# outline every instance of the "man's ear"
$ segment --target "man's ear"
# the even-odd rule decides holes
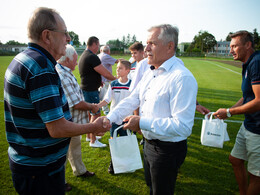
[[[50,31],[46,29],[47,30],[43,30],[41,34],[42,41],[46,44],[48,44],[49,45],[51,41],[49,40],[51,40],[50,37],[51,36]]]
[[[247,41],[245,45],[246,49],[250,49],[252,46],[253,48],[252,43],[251,41]]]
[[[68,65],[70,62],[70,61],[69,57],[66,57],[66,60],[65,60]]]
[[[172,50],[173,48],[174,50],[175,45],[173,41],[170,41],[168,44],[168,49]]]

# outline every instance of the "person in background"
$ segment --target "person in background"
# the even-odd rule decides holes
[[[110,110],[113,111],[113,110],[119,102],[130,95],[129,86],[130,88],[131,81],[127,77],[131,69],[131,63],[128,61],[120,58],[117,67],[117,71],[116,69],[118,79],[112,81],[105,96],[103,101],[101,101],[98,105],[100,108],[105,105],[106,105],[111,102]],[[114,123],[112,123],[112,127],[110,130],[110,136],[112,139],[114,132],[114,130],[119,127],[123,123],[118,124]],[[117,131],[117,135],[122,136],[126,136],[127,134],[125,130],[121,129]],[[108,173],[114,174],[114,168],[113,170],[112,160],[108,169]]]
[[[175,186],[178,170],[184,161],[187,153],[187,137],[191,135],[196,106],[196,98],[198,86],[194,77],[191,73],[175,56],[178,43],[178,29],[168,24],[164,24],[151,27],[148,31],[149,33],[147,41],[146,51],[148,56],[148,64],[152,66],[152,71],[146,71],[141,81],[130,95],[119,103],[114,110],[107,115],[107,120],[103,120],[104,124],[125,122],[124,129],[130,129],[133,131],[137,131],[141,130],[145,139],[144,146],[144,166],[146,183],[150,188],[150,194],[174,194]],[[131,115],[134,110],[140,106],[140,115]]]
[[[229,159],[232,165],[239,188],[240,194],[243,195],[260,194],[260,52],[254,49],[254,40],[251,34],[246,31],[239,31],[230,35],[231,39],[230,46],[230,52],[233,56],[234,60],[238,60],[243,62],[242,69],[242,87],[243,97],[234,105],[230,108],[219,108],[213,115],[221,119],[225,119],[234,115],[243,114],[245,115],[245,119],[238,132],[234,146],[229,157]],[[248,169],[249,181],[248,178],[245,165],[245,161],[249,161],[247,165]]]
[[[87,43],[87,47],[80,57],[79,62],[79,71],[81,79],[81,88],[83,91],[84,98],[86,102],[99,104],[98,103],[100,102],[99,96],[99,92],[98,90],[102,83],[101,79],[101,75],[105,77],[106,79],[111,80],[115,80],[116,78],[102,65],[100,60],[96,54],[98,52],[100,44],[98,38],[94,36],[93,36],[88,39]],[[90,147],[106,147],[106,144],[104,144],[98,141],[95,134],[90,134],[92,135],[87,135],[87,140],[90,139]],[[90,122],[90,123],[94,121],[101,115],[100,110],[96,113],[91,113]]]
[[[107,45],[105,45],[100,48],[100,54],[98,54],[98,56],[100,59],[103,66],[112,74],[112,67],[116,62],[117,64],[118,60],[110,56],[110,47]],[[108,89],[108,87],[110,82],[111,81],[102,76],[102,85],[99,89],[99,96],[100,100],[104,100],[103,99]],[[108,105],[106,105],[102,107],[102,109],[104,114],[107,115],[109,111],[109,109]]]
[[[128,76],[128,77],[131,81],[133,77],[134,76],[136,67],[139,62],[143,59],[144,59],[144,48],[142,44],[143,43],[137,42],[136,42],[130,46],[129,49],[131,53],[131,55],[133,59],[133,63],[131,65],[131,70]]]
[[[81,124],[86,124],[88,121],[88,110],[90,110],[95,114],[99,109],[97,105],[88,103],[84,101],[84,97],[79,85],[75,77],[71,71],[74,71],[77,64],[78,55],[74,47],[68,44],[66,47],[66,54],[59,59],[58,63],[55,67],[58,73],[61,80],[63,90],[66,96],[72,117],[73,122]],[[90,177],[96,174],[87,170],[82,160],[81,149],[81,140],[80,136],[76,136],[71,138],[67,158],[69,161],[74,175],[78,177]],[[65,191],[69,191],[73,188],[67,182],[65,185]]]
[[[66,46],[71,40],[64,21],[57,11],[49,8],[41,7],[34,11],[28,23],[28,34],[29,42],[26,50],[16,55],[8,67],[5,74],[4,91],[5,127],[7,140],[9,144],[8,152],[10,168],[12,173],[13,184],[18,194],[65,194],[64,184],[65,182],[65,176],[64,165],[70,141],[70,137],[88,133],[104,133],[109,130],[110,126],[103,127],[103,116],[90,124],[79,124],[73,123],[66,98],[61,85],[61,81],[58,74],[55,69],[56,62],[61,56],[65,55]]]

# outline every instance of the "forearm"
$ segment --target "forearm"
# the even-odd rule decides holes
[[[93,106],[93,105],[84,101],[79,102],[78,104],[74,105],[74,107],[73,108],[77,110],[83,110],[87,111],[88,110],[92,110]]]
[[[98,104],[99,109],[100,108],[107,105],[109,103],[104,100],[102,101]]]
[[[233,108],[243,105],[243,97],[239,99],[236,104],[235,104],[230,108]]]
[[[51,137],[56,138],[67,137],[71,137],[80,135],[88,133],[92,133],[95,131],[95,127],[96,125],[92,123],[84,124],[79,124],[68,121],[64,118],[45,124]]]
[[[231,107],[230,110],[231,115],[235,115],[242,114],[252,113],[256,112],[260,110],[260,100],[258,99],[253,99],[253,100],[247,103],[242,105],[242,104],[237,103],[236,106]]]
[[[115,80],[117,78],[115,77],[108,71],[106,72],[101,76],[103,76],[107,79],[111,81]]]
[[[120,102],[116,107],[116,108],[109,112],[109,113],[107,116],[111,123],[114,122],[118,124],[122,123],[123,119],[128,116],[133,114],[133,111],[139,107],[140,103],[139,99],[138,98],[138,94],[136,93],[132,93],[131,95],[121,101]]]

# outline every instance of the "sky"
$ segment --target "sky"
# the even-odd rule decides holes
[[[123,36],[131,35],[135,35],[138,41],[142,41],[145,45],[147,36],[147,30],[152,26],[160,24],[171,24],[179,28],[179,43],[184,42],[192,42],[193,38],[200,31],[206,31],[214,35],[217,41],[225,40],[229,32],[234,32],[240,30],[247,30],[251,32],[256,28],[260,36],[260,0],[165,0],[73,0],[73,1],[59,0],[0,0],[0,40],[3,44],[10,40],[14,40],[23,43],[28,43],[27,32],[27,26],[28,20],[34,10],[38,7],[48,7],[53,8],[58,11],[64,20],[68,31],[73,31],[79,35],[79,40],[81,43],[86,42],[90,36],[95,36],[99,38],[101,44],[105,44],[109,40],[122,39]]]

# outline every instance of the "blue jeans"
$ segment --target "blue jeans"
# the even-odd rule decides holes
[[[64,195],[65,193],[65,174],[64,165],[60,170],[52,174],[46,173],[45,173],[38,175],[26,175],[18,173],[12,173],[13,184],[17,192],[21,195],[36,195],[34,194],[41,195],[47,195],[45,194],[52,195]]]
[[[82,90],[83,92],[84,98],[86,102],[90,103],[94,103],[98,104],[100,101],[99,97],[99,93],[98,89],[97,91],[88,91]],[[100,108],[99,111],[96,113],[93,114],[97,114],[101,113],[100,112]],[[91,111],[90,112],[92,115],[93,113]]]

